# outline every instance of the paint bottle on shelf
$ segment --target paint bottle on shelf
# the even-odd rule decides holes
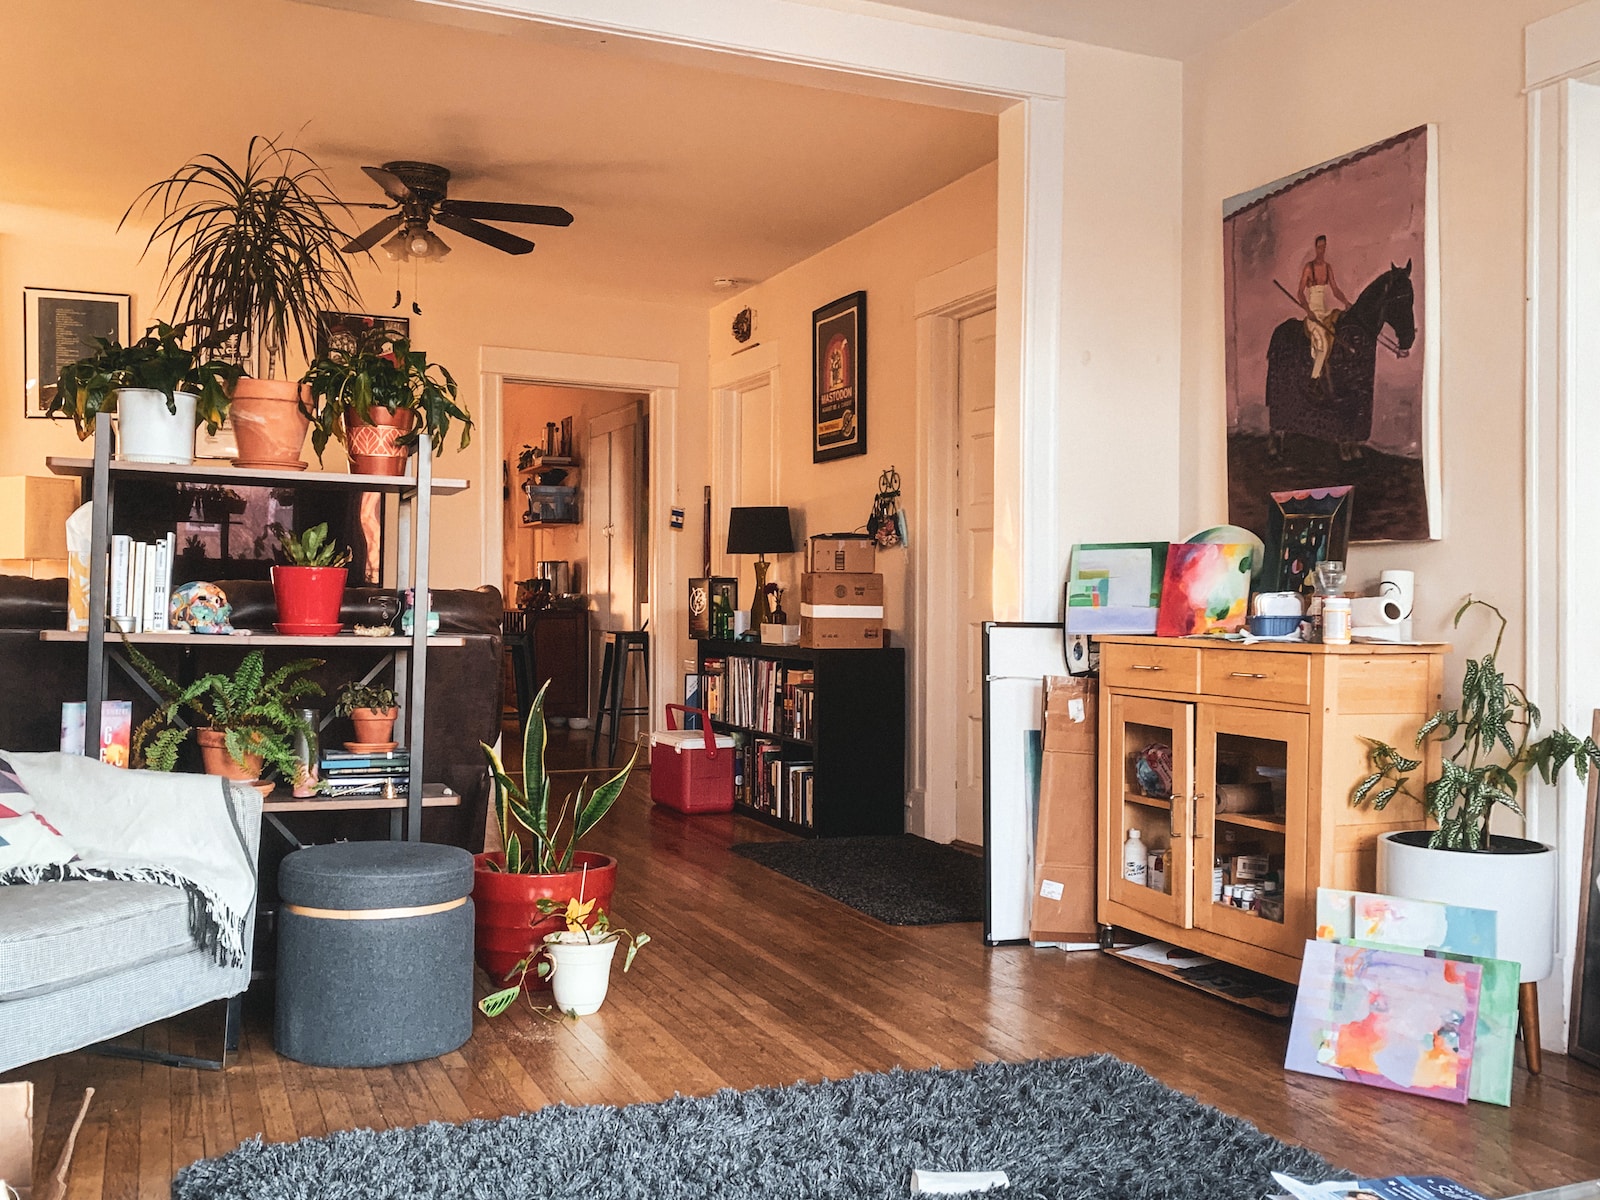
[[[1218,856],[1214,863],[1212,878],[1212,903],[1218,903],[1222,901],[1227,872],[1227,859]]]
[[[1332,645],[1350,645],[1352,640],[1351,603],[1347,597],[1339,596],[1328,596],[1323,599],[1322,608],[1322,643]]]
[[[1148,852],[1139,829],[1135,828],[1129,830],[1123,850],[1123,879],[1142,886],[1146,883],[1148,863]]]
[[[1146,878],[1146,885],[1151,889],[1161,893],[1166,893],[1166,865],[1170,850],[1166,848],[1154,848],[1149,851]]]

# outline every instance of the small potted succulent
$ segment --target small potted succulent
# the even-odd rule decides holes
[[[460,450],[469,445],[473,422],[457,400],[457,384],[448,370],[438,363],[430,363],[424,351],[413,348],[407,338],[376,325],[360,335],[352,348],[333,348],[313,362],[303,378],[311,393],[312,446],[320,459],[331,438],[346,443],[355,473],[402,475],[423,431],[429,435],[435,453],[441,453],[453,419],[461,423]]]
[[[182,345],[191,326],[157,323],[133,345],[122,347],[114,339],[96,338],[97,351],[62,368],[48,412],[72,417],[80,439],[93,433],[99,413],[117,414],[118,457],[130,461],[188,464],[192,462],[196,426],[203,423],[214,435],[229,409],[228,390],[241,374],[238,366],[209,357],[214,339],[202,339],[190,349]]]
[[[272,528],[288,561],[270,568],[278,618],[274,626],[279,633],[298,636],[333,636],[342,628],[340,613],[351,553],[329,537],[328,523],[323,522],[297,536],[276,525]]]
[[[394,725],[398,715],[397,695],[392,687],[350,681],[343,685],[338,694],[335,715],[349,717],[354,728],[356,742],[367,745],[380,745],[392,742]]]
[[[233,674],[210,673],[185,686],[177,683],[134,646],[123,642],[132,662],[161,699],[160,707],[135,730],[131,743],[133,766],[158,771],[174,771],[179,753],[193,726],[206,773],[231,779],[256,780],[268,764],[288,780],[294,780],[300,765],[292,749],[295,735],[311,736],[310,726],[295,711],[301,697],[322,695],[322,688],[304,675],[320,666],[323,660],[306,659],[290,662],[267,674],[262,650],[248,651]]]
[[[547,681],[534,700],[526,724],[521,788],[508,777],[493,747],[482,745],[492,774],[494,808],[503,848],[475,856],[474,894],[476,958],[495,981],[506,980],[549,933],[561,930],[562,918],[542,909],[540,901],[553,901],[562,910],[572,897],[591,900],[602,910],[609,905],[615,884],[617,861],[607,855],[578,849],[580,842],[603,818],[621,794],[634,762],[586,795],[587,780],[556,808],[550,802],[551,781],[545,771],[546,727],[544,712]]]
[[[541,945],[527,955],[505,976],[508,981],[514,977],[516,982],[481,999],[478,1006],[490,1018],[504,1012],[526,988],[529,973],[550,983],[555,1009],[572,1017],[590,1015],[599,1009],[608,991],[610,972],[616,948],[625,939],[628,944],[623,966],[625,974],[631,967],[638,950],[652,940],[648,934],[638,934],[613,926],[607,913],[595,901],[572,897],[564,904],[552,899],[541,899],[537,905],[540,915],[559,918],[566,926],[544,935]]]

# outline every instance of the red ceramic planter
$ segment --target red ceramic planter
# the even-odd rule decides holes
[[[280,632],[319,634],[337,633],[341,626],[340,610],[348,572],[347,567],[305,567],[274,565],[271,573]]]
[[[584,900],[596,899],[598,908],[610,911],[617,869],[616,859],[597,853],[579,852],[574,855],[574,869],[564,873],[541,875],[510,874],[489,869],[487,862],[504,863],[503,852],[476,854],[473,899],[475,911],[475,951],[477,961],[496,984],[547,934],[565,928],[561,914],[546,917],[538,911],[536,903],[541,898],[564,902],[581,894]],[[530,973],[529,987],[537,983]]]

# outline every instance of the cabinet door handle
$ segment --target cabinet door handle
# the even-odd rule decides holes
[[[1161,665],[1140,664],[1136,663],[1131,665],[1131,670],[1158,672],[1164,669]]]
[[[1266,673],[1259,673],[1234,671],[1231,676],[1237,678],[1258,679],[1263,679],[1267,678]]]

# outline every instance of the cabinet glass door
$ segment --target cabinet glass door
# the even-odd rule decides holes
[[[1112,701],[1110,717],[1110,760],[1113,777],[1107,781],[1110,821],[1104,852],[1109,899],[1179,927],[1191,926],[1191,796],[1193,775],[1194,706],[1186,703],[1116,695]],[[1136,829],[1147,856],[1142,880],[1125,871],[1124,840]]]
[[[1204,702],[1197,707],[1193,898],[1195,925],[1236,940],[1297,956],[1311,933],[1312,906],[1308,898],[1305,870],[1309,727],[1307,715]]]

